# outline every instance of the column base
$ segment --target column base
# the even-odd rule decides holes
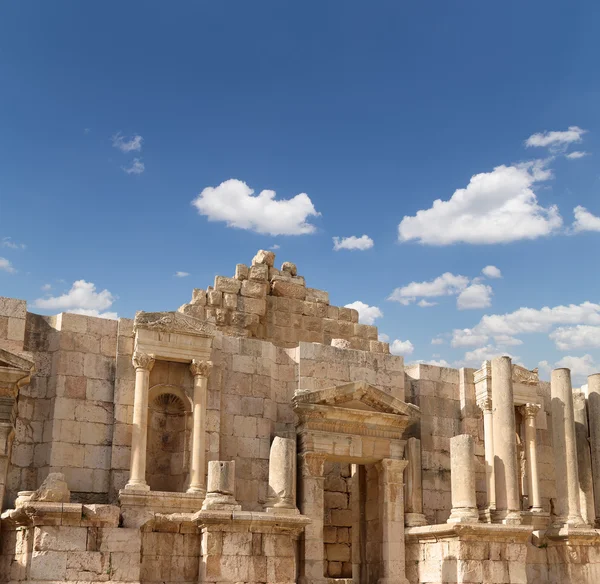
[[[506,525],[521,525],[522,521],[521,512],[517,510],[494,510],[492,514],[492,519],[494,523],[498,523]]]
[[[490,523],[490,525],[493,521],[493,515],[495,511],[495,507],[493,506],[489,506],[480,510],[479,511],[479,516],[480,522],[485,523]]]
[[[565,527],[570,528],[590,528],[590,526],[585,522],[581,516],[571,516],[567,517],[557,517],[552,521],[551,528],[556,529],[560,529]]]
[[[241,510],[241,506],[233,496],[229,495],[213,493],[209,492],[206,496],[202,505],[202,510]]]
[[[150,487],[146,482],[140,483],[132,483],[130,482],[125,485],[124,490],[129,491],[136,492],[148,492],[150,491]]]
[[[190,486],[186,491],[186,493],[197,495],[200,497],[205,497],[206,495],[206,489],[203,487],[196,487]]]
[[[270,514],[289,515],[299,515],[300,511],[294,507],[276,507],[268,506],[264,508],[265,512]]]
[[[424,526],[428,524],[424,514],[420,513],[405,513],[404,517],[405,523],[405,527],[415,527]]]
[[[453,508],[450,516],[446,523],[479,523],[479,513],[477,508]]]

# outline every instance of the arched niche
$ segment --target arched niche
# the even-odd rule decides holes
[[[184,492],[188,479],[191,436],[191,422],[192,406],[191,401],[183,389],[177,386],[161,385],[154,385],[149,391],[148,402],[148,426],[146,480],[152,491]]]

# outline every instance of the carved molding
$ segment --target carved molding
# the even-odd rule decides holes
[[[540,410],[542,405],[538,404],[532,403],[528,403],[520,407],[521,413],[525,419],[530,418],[535,418]]]
[[[480,409],[485,412],[487,411],[491,412],[492,408],[492,401],[491,396],[484,396],[477,399],[477,404]]]
[[[305,452],[298,455],[298,469],[302,477],[307,477],[320,478],[324,477],[324,467],[327,455],[323,453]]]
[[[137,351],[132,355],[132,362],[133,366],[137,369],[143,369],[151,371],[154,365],[155,361],[154,357],[145,353]]]
[[[190,363],[190,370],[192,375],[207,378],[209,377],[212,367],[212,361],[194,360]]]
[[[517,383],[527,385],[538,385],[539,383],[538,369],[531,370],[527,370],[527,369],[518,365],[512,365],[512,379],[513,383]]]
[[[208,337],[212,337],[216,332],[216,327],[209,323],[178,312],[145,312],[141,311],[136,314],[134,321],[134,329],[141,328],[163,332],[180,333]]]

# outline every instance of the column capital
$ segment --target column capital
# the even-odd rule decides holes
[[[403,474],[405,469],[408,464],[408,460],[398,459],[383,459],[376,464],[379,471],[384,473],[386,482],[392,483],[403,484],[404,480]]]
[[[132,363],[135,369],[142,369],[146,370],[151,371],[154,365],[155,361],[154,356],[137,351],[132,355]]]
[[[491,396],[488,395],[477,400],[477,404],[480,409],[484,412],[491,412],[492,410],[492,400]]]
[[[298,455],[299,469],[302,477],[324,477],[324,467],[326,459],[326,455],[322,453],[310,452],[305,452]]]
[[[537,415],[541,407],[539,404],[532,403],[528,403],[519,407],[520,411],[522,415],[525,419],[532,418],[534,419]]]
[[[193,376],[199,376],[208,378],[210,374],[212,367],[212,361],[206,360],[207,361],[193,359],[190,365],[190,370]]]

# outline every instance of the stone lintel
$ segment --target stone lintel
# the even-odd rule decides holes
[[[152,513],[174,514],[179,513],[193,513],[200,510],[205,495],[201,493],[188,493],[153,491],[139,491],[123,489],[119,491],[119,502],[122,508],[134,508],[138,510],[142,509]]]
[[[512,542],[516,543],[525,542],[529,539],[534,529],[533,526],[519,525],[511,525],[489,524],[482,523],[474,524],[457,523],[459,524],[442,524],[417,527],[408,527],[404,530],[407,543],[434,540],[438,540],[441,538],[457,538],[460,540],[482,541],[491,540],[501,542]]]
[[[203,510],[194,514],[193,519],[199,527],[222,531],[235,531],[241,528],[252,532],[271,533],[291,533],[298,536],[307,524],[311,523],[311,519],[301,514],[272,513],[235,510],[233,511]]]
[[[582,527],[562,526],[559,528],[550,526],[545,532],[540,533],[540,540],[541,544],[556,545],[560,543],[576,545],[596,545],[600,544],[600,530],[587,526]]]

